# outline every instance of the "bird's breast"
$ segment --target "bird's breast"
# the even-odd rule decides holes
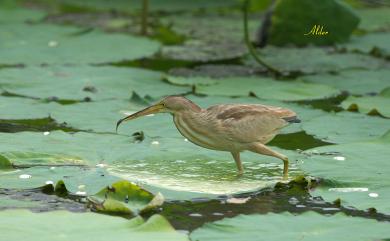
[[[173,119],[176,126],[180,133],[190,141],[195,144],[201,146],[205,148],[216,150],[221,150],[225,149],[221,146],[222,143],[215,137],[215,133],[210,132],[204,125],[201,121],[197,120],[193,117],[184,117],[179,115],[175,115]]]

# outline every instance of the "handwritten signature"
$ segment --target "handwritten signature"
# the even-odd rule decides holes
[[[329,32],[324,30],[324,26],[320,25],[314,25],[309,32],[308,32],[303,35],[319,35],[321,36],[329,34]]]

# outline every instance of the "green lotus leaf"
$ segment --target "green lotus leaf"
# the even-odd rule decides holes
[[[185,93],[191,91],[189,87],[169,85],[161,79],[162,73],[148,70],[133,68],[103,67],[79,66],[66,67],[58,66],[48,68],[34,67],[19,69],[12,68],[4,69],[0,72],[0,88],[6,91],[19,95],[52,100],[66,100],[85,101],[86,97],[92,100],[123,99],[128,99],[133,91],[137,92],[142,97],[149,96],[155,98],[159,98],[166,95],[179,94]]]
[[[341,73],[331,75],[331,74],[310,75],[302,78],[304,81],[321,84],[329,85],[343,91],[346,91],[354,95],[361,95],[374,93],[378,93],[385,88],[390,86],[389,79],[390,71],[386,69],[379,70],[348,70],[340,72]]]
[[[56,184],[58,184],[57,190],[67,190],[68,193],[84,196],[93,194],[114,182],[118,181],[119,178],[112,176],[107,172],[105,167],[83,167],[65,166],[57,167],[38,166],[34,167],[21,169],[6,169],[0,170],[0,180],[1,178],[0,188],[13,189],[19,190],[28,189],[41,188],[46,185],[52,185],[53,191]],[[59,191],[59,193],[67,193],[63,191]]]
[[[384,134],[389,128],[389,120],[379,117],[363,115],[358,113],[341,112],[337,113],[331,113],[303,121],[302,124],[302,129],[306,131],[309,134],[313,135],[319,139],[334,143],[345,143],[376,139]]]
[[[368,96],[358,97],[350,96],[340,104],[345,109],[352,111],[358,111],[367,114],[374,115],[378,114],[385,117],[390,118],[390,88],[385,88],[379,95],[373,96]]]
[[[357,37],[352,38],[350,42],[342,46],[352,51],[356,50],[365,53],[371,53],[374,55],[381,56],[386,58],[390,56],[390,46],[389,42],[390,34],[385,32],[386,33],[372,33]]]
[[[297,215],[285,212],[283,213],[269,213],[265,215],[242,215],[232,218],[226,218],[220,221],[209,223],[191,233],[190,238],[193,240],[203,241],[212,240],[241,240],[252,241],[259,240],[259,233],[270,241],[289,240],[296,241],[304,239],[311,240],[324,241],[341,238],[346,241],[360,241],[381,239],[385,239],[389,237],[390,231],[386,222],[379,222],[375,220],[356,217],[351,217],[341,213],[330,216],[326,216],[313,212],[307,212]],[[283,231],[280,231],[281,227],[283,227]]]
[[[184,234],[178,233],[165,218],[159,215],[154,215],[145,222],[141,217],[137,217],[130,220],[126,219],[93,213],[80,213],[61,211],[35,213],[25,210],[7,210],[5,211],[0,211],[0,230],[3,239],[10,240],[19,240],[28,239],[33,241],[38,240],[42,241],[73,240],[84,240],[87,235],[91,240],[102,241],[113,239],[124,240],[130,237],[135,240],[144,241],[142,240],[177,241],[188,241],[188,237]],[[56,223],[62,223],[54,228],[52,225]]]
[[[242,15],[238,14],[231,14],[223,16],[205,12],[206,13],[200,14],[184,13],[180,15],[171,15],[163,16],[159,19],[165,24],[171,26],[173,31],[185,36],[189,39],[193,39],[198,41],[203,44],[209,44],[216,48],[219,43],[223,45],[230,43],[234,43],[243,47],[245,47],[242,42],[243,38],[243,30]],[[259,27],[261,23],[261,19],[259,18],[248,19],[248,27],[252,39],[256,36],[256,31]],[[229,50],[225,50],[225,52],[229,52]]]
[[[340,92],[336,89],[325,85],[308,83],[300,81],[276,81],[269,78],[240,77],[238,78],[231,77],[229,78],[217,79],[217,84],[213,85],[204,86],[200,84],[195,86],[195,92],[199,94],[229,96],[248,96],[252,93],[262,99],[268,99],[292,101],[320,99],[337,95]],[[201,76],[196,79],[201,79]]]
[[[28,152],[12,151],[10,152],[0,152],[0,160],[4,160],[1,162],[7,163],[7,162],[11,165],[15,167],[26,168],[24,167],[39,166],[45,165],[48,166],[80,166],[85,165],[85,163],[82,159],[78,157],[65,154],[55,154],[32,152]]]
[[[119,181],[103,189],[99,192],[92,196],[88,196],[88,200],[95,209],[100,212],[116,214],[128,214],[132,215],[137,214],[141,211],[149,208],[153,208],[160,205],[164,202],[164,198],[159,192],[156,196],[149,192],[130,182],[126,181]]]
[[[258,66],[247,66],[235,64],[202,64],[204,65],[199,65],[192,68],[188,68],[180,67],[174,68],[169,71],[170,76],[181,77],[192,77],[196,76],[200,77],[221,78],[229,77],[236,76],[234,77],[243,76],[252,76],[259,73],[263,73],[265,71],[264,67]],[[183,82],[188,82],[188,79],[182,78]]]
[[[189,77],[171,76],[165,76],[164,79],[168,82],[174,85],[188,86],[201,85],[211,85],[216,84],[219,82],[216,80],[211,78],[203,77],[193,77],[187,78]]]
[[[0,48],[3,57],[0,64],[26,64],[30,65],[51,64],[81,64],[104,63],[125,60],[130,60],[150,56],[159,50],[159,43],[145,38],[121,34],[109,34],[95,30],[79,34],[84,30],[80,28],[59,26],[46,24],[30,25],[17,23],[3,25],[0,31],[0,36],[2,36],[2,44]]]
[[[171,26],[172,30],[186,37],[184,44],[180,45],[163,46],[160,53],[166,58],[178,60],[201,62],[219,61],[236,59],[241,57],[247,53],[247,49],[242,40],[243,36],[242,16],[237,14],[230,14],[224,17],[206,12],[200,15],[196,15],[191,13],[186,13],[179,15],[172,15],[161,17],[161,21],[169,26]],[[248,22],[251,35],[254,39],[257,30],[261,23],[261,19],[253,19]]]
[[[239,58],[246,54],[247,50],[244,45],[239,45],[236,43],[232,43],[228,42],[211,44],[200,41],[192,40],[194,41],[187,41],[184,45],[166,46],[162,48],[161,53],[164,58],[177,60],[190,61],[200,62],[217,61],[233,59]]]
[[[366,8],[356,9],[356,11],[360,17],[361,21],[358,27],[363,30],[368,31],[378,31],[389,30],[390,28],[390,21],[388,17],[390,12],[390,8],[388,7],[383,6],[379,8]]]
[[[287,47],[281,48],[270,46],[266,46],[268,47],[258,50],[258,53],[262,58],[266,62],[281,71],[294,72],[300,72],[310,74],[327,73],[331,72],[333,73],[348,69],[373,69],[375,70],[388,67],[389,66],[387,62],[381,59],[356,53],[343,53],[329,52],[329,50],[325,48],[307,47],[303,48]],[[258,66],[258,63],[251,58],[247,58],[245,62],[247,65],[254,66]],[[304,59],[308,61],[303,61]]]
[[[382,137],[372,140],[319,147],[312,150],[305,151],[308,157],[303,159],[303,163],[298,166],[311,175],[326,179],[331,183],[336,183],[333,185],[327,186],[322,189],[321,194],[327,192],[326,197],[332,197],[332,202],[336,196],[342,200],[346,200],[347,204],[360,208],[368,208],[375,207],[381,212],[390,213],[389,194],[390,190],[388,184],[390,181],[389,177],[384,170],[390,169],[388,159],[390,152],[390,131]],[[355,199],[356,196],[360,197]]]
[[[8,24],[18,22],[16,23],[21,23],[27,21],[38,21],[42,19],[43,19],[46,14],[47,13],[38,10],[28,9],[9,7],[10,8],[5,8],[2,6],[0,6],[0,24]]]
[[[2,120],[19,120],[38,119],[48,117],[52,109],[60,108],[58,107],[61,105],[54,102],[50,103],[43,103],[39,101],[31,99],[23,98],[13,98],[0,96],[0,110],[2,114],[1,117]],[[0,85],[1,87],[1,82]]]

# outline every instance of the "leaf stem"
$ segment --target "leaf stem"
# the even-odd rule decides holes
[[[148,13],[149,1],[147,0],[142,0],[142,4],[141,21],[141,35],[147,35],[148,29]]]
[[[248,23],[248,12],[250,0],[245,0],[244,3],[243,7],[244,21],[244,36],[245,42],[249,52],[256,62],[263,66],[269,71],[273,73],[278,76],[282,75],[281,74],[281,72],[275,68],[265,62],[257,55],[256,50],[252,44],[249,38]]]

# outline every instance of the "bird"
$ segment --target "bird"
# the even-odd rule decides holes
[[[238,174],[242,175],[244,170],[240,156],[240,152],[248,151],[264,155],[275,157],[283,161],[283,176],[288,178],[288,168],[289,162],[288,157],[271,149],[265,145],[270,141],[278,134],[279,130],[291,123],[299,123],[300,121],[294,111],[284,108],[258,104],[221,104],[212,106],[206,109],[201,108],[196,104],[183,96],[172,95],[164,98],[155,104],[121,119],[116,123],[116,132],[121,122],[132,120],[147,115],[159,113],[170,113],[173,117],[173,121],[177,129],[186,139],[195,144],[202,147],[213,150],[230,152],[236,164],[238,170]]]

